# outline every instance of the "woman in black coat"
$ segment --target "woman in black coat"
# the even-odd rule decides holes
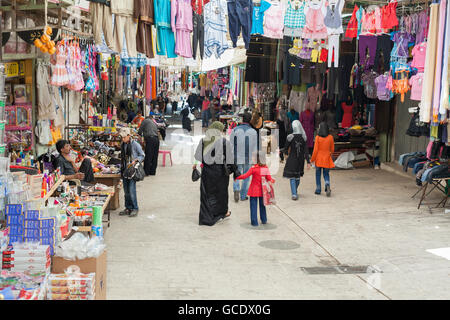
[[[310,167],[310,157],[308,148],[306,143],[307,137],[305,132],[299,120],[295,120],[292,124],[293,133],[288,135],[286,140],[286,144],[284,150],[285,154],[288,154],[288,158],[284,170],[283,177],[290,179],[292,198],[293,200],[297,200],[298,198],[297,190],[300,183],[300,177],[302,177],[304,173],[304,163],[306,159],[308,166],[308,170]]]
[[[228,189],[230,177],[227,172],[233,172],[235,177],[238,175],[236,166],[234,164],[232,148],[229,141],[222,136],[224,129],[224,125],[216,120],[209,127],[204,138],[200,141],[195,154],[195,159],[202,163],[201,179],[200,186],[200,200],[199,223],[201,225],[212,226],[220,220],[228,217],[232,214],[228,209]]]

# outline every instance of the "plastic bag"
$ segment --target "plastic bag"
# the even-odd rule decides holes
[[[263,176],[261,177],[262,181],[262,185],[263,195],[264,205],[266,206],[271,205],[275,205],[276,203],[274,191],[273,184],[269,181]]]
[[[56,248],[55,252],[56,256],[62,257],[65,259],[74,261],[75,260],[80,260],[93,257],[97,257],[102,254],[106,247],[104,243],[103,238],[97,237],[89,238],[81,233],[77,232],[69,239],[64,241]]]

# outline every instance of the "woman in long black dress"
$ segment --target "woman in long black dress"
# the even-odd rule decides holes
[[[183,102],[182,108],[180,114],[182,118],[182,128],[188,132],[191,132],[191,120],[189,117],[190,111],[190,107],[184,99]]]
[[[292,198],[293,200],[297,200],[298,198],[297,190],[300,183],[300,177],[302,177],[304,173],[304,163],[306,159],[308,166],[308,170],[310,167],[310,159],[309,150],[306,143],[307,137],[305,132],[299,120],[295,120],[292,124],[293,133],[287,136],[286,143],[284,151],[288,156],[284,170],[283,177],[290,179]]]
[[[222,136],[224,129],[224,125],[216,120],[210,126],[206,132],[206,136],[200,141],[195,154],[195,159],[202,163],[201,180],[200,190],[201,194],[200,200],[201,200],[199,216],[199,225],[205,225],[212,226],[220,220],[228,217],[232,214],[228,210],[228,198],[229,176],[227,172],[235,172],[235,167],[232,163],[233,160],[231,144]],[[227,159],[231,160],[230,164],[227,164]]]

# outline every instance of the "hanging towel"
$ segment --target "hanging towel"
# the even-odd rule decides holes
[[[434,85],[433,104],[433,122],[438,122],[439,109],[441,88],[441,84],[443,52],[445,31],[446,9],[447,0],[441,0],[439,8],[439,23],[438,40],[436,56],[435,64],[436,66]]]
[[[435,70],[436,65],[435,64],[437,44],[439,5],[439,4],[434,3],[430,5],[430,20],[428,36],[427,53],[426,52],[425,68],[424,83],[422,91],[422,97],[420,105],[420,121],[427,123],[429,123],[431,118],[431,109],[432,105]]]
[[[442,118],[444,118],[440,120],[445,120],[446,114],[450,106],[449,103],[449,86],[450,84],[448,80],[449,53],[450,45],[450,5],[447,4],[447,8],[446,23],[445,21],[446,28],[444,38],[445,39],[443,52],[444,58],[443,56],[442,71],[441,91],[440,104],[440,108],[439,112]]]

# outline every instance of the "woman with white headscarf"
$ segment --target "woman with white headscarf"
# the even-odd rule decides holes
[[[297,200],[298,198],[297,190],[300,183],[300,177],[302,177],[304,173],[304,164],[306,159],[308,165],[307,165],[310,170],[310,159],[309,150],[307,146],[307,137],[305,132],[299,120],[294,120],[292,124],[293,133],[288,135],[286,140],[286,144],[284,150],[288,157],[284,170],[283,177],[290,179],[292,198],[293,200]]]

